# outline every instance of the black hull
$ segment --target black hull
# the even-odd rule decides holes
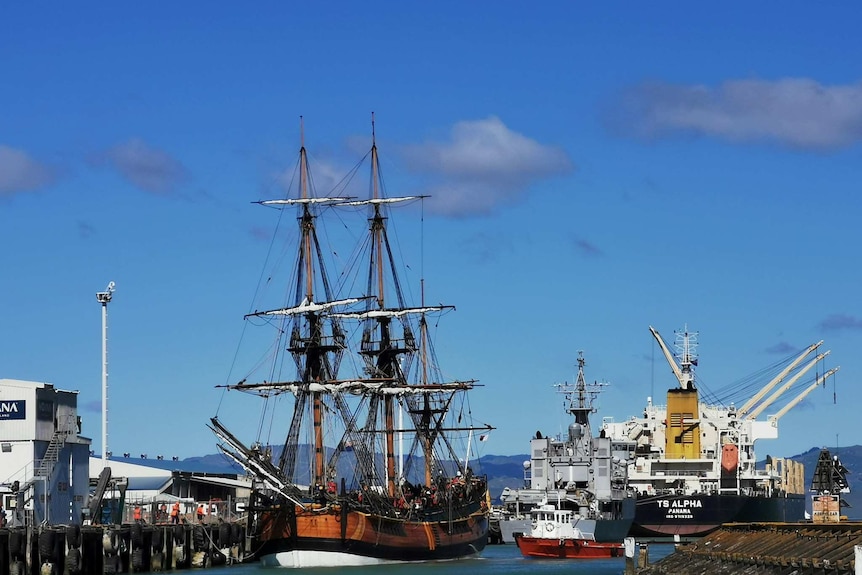
[[[798,522],[804,520],[805,506],[805,495],[791,495],[784,497],[762,497],[731,495],[717,495],[699,494],[690,496],[678,495],[642,496],[638,498],[634,522],[629,535],[636,537],[651,537],[662,538],[678,536],[683,537],[701,537],[715,530],[723,523],[740,522]]]
[[[606,520],[596,521],[594,537],[597,542],[622,542],[631,530],[635,516],[636,510],[636,501],[632,498],[626,498],[622,503],[622,514],[620,519]]]

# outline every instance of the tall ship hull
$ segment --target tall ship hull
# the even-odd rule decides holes
[[[615,455],[628,462],[628,486],[637,493],[637,504],[631,535],[639,537],[700,537],[729,522],[798,522],[805,518],[804,466],[791,460],[768,457],[765,465],[758,465],[753,446],[757,440],[778,438],[778,420],[839,368],[828,370],[806,382],[801,379],[830,352],[821,353],[802,366],[801,362],[824,342],[819,342],[773,368],[779,372],[738,408],[733,403],[703,402],[695,384],[696,334],[685,330],[677,333],[675,355],[655,329],[650,328],[680,385],[667,390],[667,405],[656,405],[649,397],[642,416],[618,423],[606,417],[601,432],[613,441]],[[799,381],[803,390],[788,402],[782,401],[782,394],[794,388]],[[763,421],[757,418],[771,407],[783,404]]]
[[[469,557],[479,554],[486,546],[488,527],[486,514],[478,509],[471,515],[452,521],[413,521],[405,519],[382,517],[333,505],[330,509],[268,511],[261,516],[260,548],[258,554],[262,565],[270,567],[322,567],[340,565],[370,565],[394,562],[443,560]]]

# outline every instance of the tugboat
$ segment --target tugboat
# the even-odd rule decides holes
[[[259,395],[265,404],[257,438],[247,446],[215,416],[210,427],[220,441],[220,450],[248,471],[255,481],[249,510],[250,549],[265,567],[326,567],[465,558],[479,554],[486,544],[489,529],[487,479],[470,468],[470,444],[475,432],[487,432],[491,426],[473,424],[465,397],[476,381],[444,379],[433,352],[431,328],[451,306],[409,303],[404,279],[399,277],[401,261],[389,240],[390,210],[399,205],[422,202],[422,197],[387,197],[382,186],[372,120],[371,181],[368,199],[356,199],[342,195],[315,196],[311,187],[305,145],[300,148],[298,192],[287,198],[259,202],[265,207],[297,210],[298,234],[290,240],[293,276],[275,290],[285,300],[245,316],[249,322],[271,330],[275,338],[252,368],[227,389]],[[351,218],[367,230],[366,238],[355,251],[357,261],[340,261],[335,254],[352,252],[321,245],[319,237],[335,239]],[[322,217],[331,216],[338,229],[318,234]],[[324,264],[341,264],[338,275],[328,275]],[[267,434],[275,431],[285,447],[273,446]],[[346,188],[356,169],[343,181]]]
[[[594,401],[604,384],[587,384],[584,373],[585,359],[579,351],[577,380],[575,384],[557,384],[558,392],[563,394],[567,413],[574,416],[565,438],[544,437],[539,431],[530,443],[531,460],[525,463],[525,482],[523,487],[517,489],[505,488],[500,498],[503,505],[502,515],[498,521],[503,544],[515,542],[515,535],[533,533],[536,518],[530,514],[535,509],[545,509],[549,505],[576,518],[581,532],[588,533],[595,541],[619,543],[626,537],[634,518],[635,498],[627,489],[627,461],[618,457],[620,448],[608,437],[593,437],[589,416],[595,412]]]
[[[552,505],[544,504],[531,510],[532,522],[532,529],[529,535],[515,534],[515,541],[524,557],[575,559],[603,559],[623,556],[624,546],[623,542],[597,542],[594,533],[583,531],[580,526],[580,516],[569,510],[562,510]]]

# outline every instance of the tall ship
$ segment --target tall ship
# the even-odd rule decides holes
[[[424,304],[424,278],[417,303],[411,303],[394,242],[390,242],[392,208],[424,200],[422,196],[388,197],[383,188],[372,118],[372,145],[363,162],[370,158],[369,197],[360,200],[343,192],[353,185],[347,176],[336,193],[319,197],[313,191],[304,139],[299,151],[298,190],[283,199],[260,201],[261,205],[285,211],[295,209],[298,233],[293,240],[293,274],[286,284],[275,287],[286,303],[244,316],[252,324],[270,329],[276,340],[265,345],[262,359],[227,390],[259,395],[264,403],[257,438],[245,443],[216,416],[209,425],[220,441],[220,450],[246,469],[255,482],[249,509],[250,555],[268,567],[299,567],[355,565],[465,558],[479,554],[487,542],[489,505],[487,478],[472,470],[471,443],[492,427],[473,424],[467,396],[476,381],[444,379],[434,353],[432,329],[451,306]],[[321,237],[336,239],[341,235],[353,239],[363,236],[350,261],[340,259],[339,253],[350,253],[351,246],[335,248],[320,241]],[[354,220],[366,233],[343,232]],[[328,218],[336,224],[333,232],[320,226]],[[332,261],[340,265],[331,276]],[[271,438],[283,441],[283,449]]]
[[[787,364],[740,407],[706,402],[699,395],[694,369],[697,365],[697,332],[677,331],[674,354],[655,328],[650,329],[679,384],[667,391],[666,405],[656,405],[649,397],[642,415],[620,423],[605,417],[601,432],[621,448],[618,455],[628,461],[628,485],[637,492],[637,507],[631,535],[641,537],[700,537],[728,522],[793,522],[805,518],[805,488],[802,464],[786,459],[768,458],[765,465],[758,467],[754,447],[756,440],[777,438],[779,419],[837,371],[836,367],[814,377],[812,383],[798,381],[830,353],[819,353],[805,365],[799,366],[824,343],[814,343]],[[799,387],[803,390],[775,412],[759,419],[770,408],[781,403],[786,392]]]
[[[500,535],[504,543],[515,542],[518,535],[528,535],[534,530],[536,521],[535,512],[544,511],[550,506],[572,520],[572,526],[596,542],[621,542],[626,536],[634,519],[635,499],[626,487],[627,462],[614,456],[615,449],[610,438],[593,436],[589,415],[595,412],[594,401],[604,384],[587,384],[584,373],[585,359],[579,351],[577,379],[575,385],[564,383],[556,386],[564,398],[565,411],[573,417],[565,435],[561,437],[544,436],[539,431],[530,442],[531,460],[525,463],[525,483],[520,489],[505,488],[500,497],[503,509],[499,516]]]

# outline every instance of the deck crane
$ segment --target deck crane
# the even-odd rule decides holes
[[[822,345],[822,340],[810,346],[805,350],[792,362],[774,378],[768,383],[756,394],[745,403],[737,412],[739,418],[743,418],[748,411],[752,409],[763,397],[779,383],[808,355]]]
[[[830,350],[820,354],[802,368],[782,386],[777,390],[768,398],[754,409],[747,415],[747,419],[755,419],[768,407],[772,404],[785,392],[789,389],[807,372],[818,362],[831,353]]]
[[[778,420],[805,398],[806,396],[830,376],[837,372],[840,368],[840,366],[835,367],[816,379],[814,383],[807,388],[787,404],[780,411],[773,415],[768,416],[768,420],[773,427],[777,427]]]
[[[676,359],[667,347],[659,333],[651,326],[649,326],[650,331],[658,343],[680,385],[681,389],[690,390],[694,390],[694,378],[691,370],[692,360],[689,344],[689,335],[686,330],[683,341],[682,356],[680,359],[680,365],[678,365]]]

